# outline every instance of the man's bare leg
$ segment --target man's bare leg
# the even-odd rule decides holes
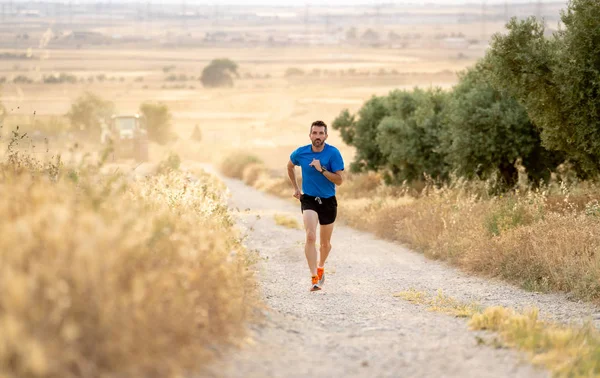
[[[318,267],[323,267],[330,252],[332,247],[330,242],[331,240],[332,234],[334,227],[334,223],[326,225],[320,225],[320,259]]]
[[[318,215],[315,211],[311,210],[304,210],[303,215],[304,224],[306,232],[306,236],[305,253],[309,268],[312,276],[317,276],[317,259],[316,238],[316,231],[318,223]]]

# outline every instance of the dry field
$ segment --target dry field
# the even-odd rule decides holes
[[[85,79],[86,83],[64,84],[4,84],[1,99],[9,114],[4,127],[4,134],[17,125],[29,130],[36,120],[53,119],[58,122],[76,98],[87,90],[113,101],[120,112],[135,112],[143,101],[161,101],[168,105],[173,115],[173,126],[180,140],[163,148],[155,147],[154,159],[162,159],[166,149],[176,151],[185,159],[217,161],[233,149],[251,151],[265,161],[269,168],[279,169],[285,165],[287,157],[293,148],[307,142],[307,125],[318,118],[330,123],[344,107],[356,111],[369,96],[386,94],[392,89],[436,85],[448,87],[456,81],[455,72],[471,64],[472,60],[458,60],[451,56],[457,52],[403,51],[398,50],[323,48],[276,48],[177,50],[153,51],[136,50],[120,51],[116,50],[50,51],[46,60],[18,62],[21,71],[14,71],[15,61],[0,61],[0,75],[9,78],[21,74],[37,79],[54,72],[67,72]],[[240,78],[236,80],[234,88],[204,89],[198,79],[204,67],[210,60],[219,57],[228,57],[239,64]],[[332,132],[329,142],[339,146],[349,162],[354,151],[342,144],[337,134]],[[204,136],[201,144],[192,144],[188,140],[196,124]],[[174,82],[164,80],[170,74],[184,74],[194,79]],[[284,77],[288,68],[297,68],[305,72],[304,76]],[[87,82],[87,78],[105,74],[105,81]],[[172,67],[169,73],[162,72],[164,67]],[[63,118],[61,128],[69,124]]]

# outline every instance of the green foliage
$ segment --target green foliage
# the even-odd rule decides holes
[[[181,163],[181,159],[179,155],[173,152],[170,152],[167,157],[163,160],[159,162],[157,166],[156,173],[159,174],[166,174],[175,171],[179,170]]]
[[[439,136],[443,125],[441,115],[447,101],[447,94],[438,89],[424,91],[416,88],[413,92],[403,91],[394,91],[388,96],[387,101],[390,116],[383,118],[378,127],[378,134],[376,140],[385,161],[386,181],[401,182],[422,179],[424,174],[438,178],[443,178],[447,176],[448,170],[444,160],[444,155],[439,149]]]
[[[386,101],[385,97],[378,97],[374,96],[367,101],[359,111],[357,119],[346,110],[342,111],[338,117],[333,122],[331,127],[335,130],[339,130],[344,141],[348,144],[356,147],[356,155],[355,160],[351,165],[351,170],[355,172],[370,170],[377,170],[385,164],[385,158],[381,152],[376,140],[377,136],[377,128],[382,119],[389,115],[389,111],[386,106]]]
[[[524,108],[513,98],[494,89],[490,84],[482,65],[480,64],[461,75],[459,84],[454,87],[444,114],[447,127],[442,136],[442,149],[447,153],[446,160],[459,175],[470,178],[477,177],[486,180],[499,171],[505,184],[511,186],[516,182],[517,176],[516,162],[520,157],[530,177],[536,181],[541,178],[548,179],[551,170],[559,163],[560,154],[552,154],[541,146],[539,132],[530,121]]]
[[[502,176],[502,183],[512,186],[520,179],[520,164],[536,185],[541,178],[547,180],[551,171],[564,162],[573,167],[579,176],[590,176],[600,173],[600,57],[600,3],[595,0],[571,0],[562,17],[565,29],[558,32],[550,39],[546,39],[544,26],[534,18],[523,20],[512,19],[507,25],[508,35],[495,35],[491,47],[482,61],[461,76],[459,84],[448,95],[439,90],[394,91],[385,97],[373,97],[354,115],[345,110],[333,121],[333,129],[338,130],[346,143],[356,147],[356,159],[351,166],[353,171],[381,171],[389,182],[415,181],[423,174],[445,179],[452,170],[462,177],[487,179]]]
[[[356,147],[356,160],[351,165],[352,171],[384,170],[386,182],[412,181],[422,177],[423,173],[437,177],[445,177],[448,171],[443,156],[438,150],[439,141],[438,136],[442,127],[441,114],[447,95],[438,89],[426,91],[416,89],[412,91],[393,91],[386,97],[373,97],[363,105],[356,117],[346,110],[342,111],[332,124],[333,129],[339,130],[344,141]]]
[[[114,112],[115,106],[111,101],[105,100],[94,94],[87,92],[81,96],[72,104],[70,109],[66,116],[70,121],[72,129],[90,138],[97,140],[100,136],[102,123],[110,124],[110,117]]]
[[[223,59],[214,59],[208,66],[204,68],[200,79],[204,87],[233,87],[233,80],[232,75],[238,76],[237,70],[238,64],[227,58]]]
[[[174,136],[171,130],[171,122],[172,116],[167,105],[163,103],[158,103],[144,102],[140,107],[140,112],[145,120],[148,134],[148,139],[161,144],[165,144],[174,138]]]
[[[544,26],[533,17],[523,21],[511,20],[507,26],[509,33],[505,35],[496,35],[486,58],[486,63],[492,72],[494,83],[514,96],[524,105],[532,121],[542,129],[541,136],[544,144],[547,148],[566,152],[567,156],[577,162],[586,174],[594,174],[600,172],[600,86],[600,3],[596,0],[570,0],[567,11],[562,13],[564,29],[554,34],[552,40],[544,38]]]

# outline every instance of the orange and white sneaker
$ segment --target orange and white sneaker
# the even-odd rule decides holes
[[[319,281],[319,277],[317,276],[312,276],[312,286],[310,291],[317,291],[321,290],[318,283]]]
[[[322,288],[325,281],[324,267],[318,267],[317,270],[317,274],[319,279],[318,284],[318,286]]]

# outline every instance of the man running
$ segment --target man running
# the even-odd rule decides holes
[[[305,253],[312,278],[311,291],[321,290],[325,280],[324,265],[331,249],[330,242],[337,214],[336,185],[341,185],[343,181],[342,172],[344,168],[344,162],[338,149],[325,143],[328,136],[326,124],[320,120],[312,123],[309,134],[312,144],[297,148],[290,156],[290,160],[287,165],[288,175],[295,190],[293,196],[300,200],[306,234]],[[320,224],[320,257],[317,265],[316,234],[317,224]],[[295,171],[295,166],[300,166],[302,171],[302,194],[298,186]]]

